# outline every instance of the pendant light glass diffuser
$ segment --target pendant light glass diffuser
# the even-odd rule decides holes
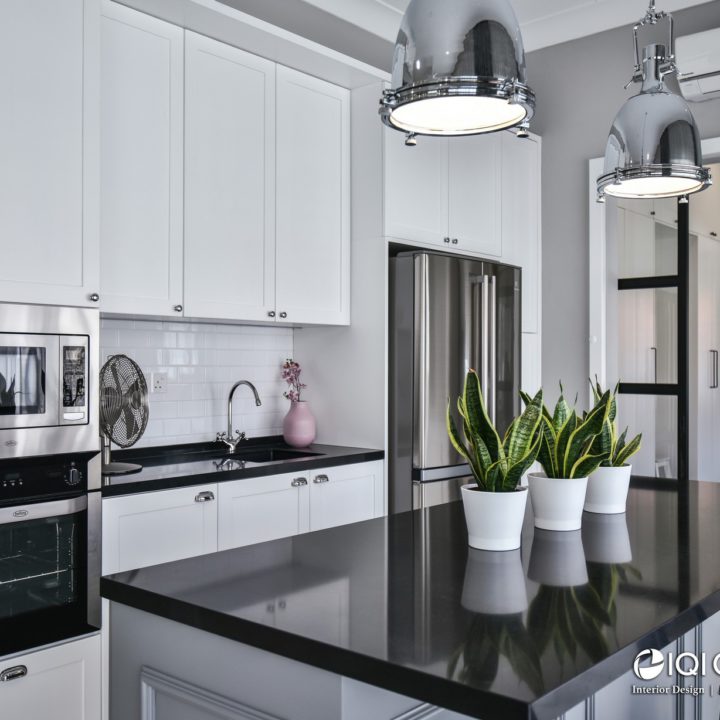
[[[641,92],[625,103],[613,122],[606,148],[604,173],[597,181],[598,200],[603,201],[606,195],[627,198],[662,198],[688,195],[705,189],[711,184],[710,171],[702,166],[702,155],[699,134],[690,108],[680,93],[675,76],[673,20],[669,14],[655,12],[655,0],[651,0],[647,15],[634,27],[634,38],[636,66],[631,82],[642,82]],[[645,47],[641,56],[639,50],[639,31],[646,26],[656,26],[660,21],[667,22],[669,29],[668,45],[653,43]]]
[[[403,18],[395,48],[392,72],[392,89],[386,91],[381,100],[380,114],[384,124],[410,135],[467,135],[491,132],[517,126],[525,131],[534,111],[536,97],[526,82],[525,58],[520,28],[512,8],[507,0],[411,0]]]

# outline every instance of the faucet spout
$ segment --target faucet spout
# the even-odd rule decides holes
[[[249,387],[254,396],[256,406],[261,406],[262,403],[256,388],[252,383],[246,380],[242,380],[235,383],[229,392],[227,410],[228,414],[227,433],[218,433],[217,440],[225,443],[229,447],[230,452],[234,452],[240,442],[246,439],[245,432],[236,431],[233,435],[233,425],[232,410],[234,394],[240,386],[245,385]]]

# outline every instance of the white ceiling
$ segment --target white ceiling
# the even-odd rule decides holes
[[[525,47],[529,51],[593,34],[616,27],[632,24],[643,16],[647,6],[647,0],[511,0],[521,25]],[[401,19],[409,0],[305,0],[310,4],[384,39],[394,42]],[[673,11],[700,4],[707,0],[659,0],[657,9]]]

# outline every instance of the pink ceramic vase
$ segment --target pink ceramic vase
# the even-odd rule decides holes
[[[285,417],[283,421],[283,436],[286,443],[293,447],[300,448],[304,448],[310,445],[314,440],[316,436],[316,421],[306,401],[292,401],[290,409]]]

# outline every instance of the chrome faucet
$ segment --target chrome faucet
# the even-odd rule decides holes
[[[249,387],[254,395],[256,406],[261,406],[262,403],[255,387],[252,383],[246,380],[242,380],[234,384],[229,393],[228,400],[228,421],[227,432],[217,434],[216,440],[226,444],[231,452],[235,452],[238,446],[241,442],[246,440],[246,436],[245,432],[235,431],[235,436],[233,436],[232,404],[235,392],[240,386],[245,385]]]

